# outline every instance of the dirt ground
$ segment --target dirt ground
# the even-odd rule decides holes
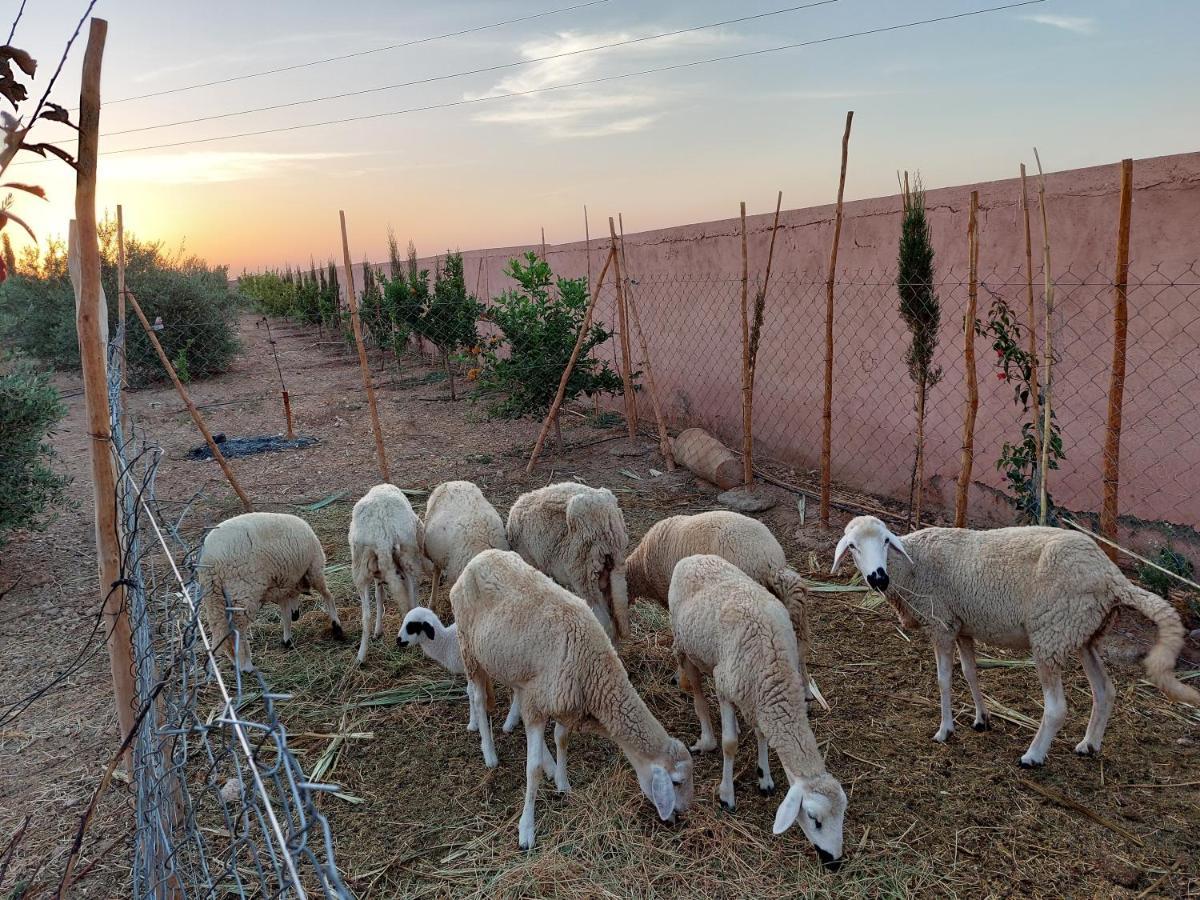
[[[1081,669],[1066,673],[1070,715],[1045,768],[1026,773],[1015,765],[1042,710],[1036,676],[1023,660],[982,647],[983,685],[998,721],[991,733],[972,732],[965,684],[954,680],[959,731],[945,746],[931,740],[937,725],[935,668],[927,640],[899,630],[893,614],[858,592],[819,594],[810,607],[813,636],[811,669],[831,710],[813,709],[812,726],[830,769],[847,790],[846,864],[836,876],[824,873],[798,827],[776,838],[770,828],[782,792],[762,798],[755,787],[752,741],[744,736],[738,760],[736,812],[718,807],[719,753],[696,756],[696,805],[676,826],[663,826],[639,791],[631,768],[612,744],[591,735],[571,738],[570,795],[557,795],[547,783],[539,792],[536,851],[519,852],[516,832],[524,785],[524,739],[497,734],[500,768],[484,769],[459,682],[393,639],[401,616],[392,608],[363,668],[352,667],[359,615],[349,579],[346,534],[352,503],[379,478],[366,405],[354,356],[306,329],[275,323],[280,365],[291,393],[298,431],[320,439],[312,449],[235,460],[234,469],[259,508],[289,512],[342,491],[342,498],[306,516],[323,540],[348,641],[333,641],[316,602],[306,603],[292,651],[280,648],[278,614],[266,610],[253,633],[253,656],[274,689],[295,695],[280,708],[299,759],[308,771],[339,731],[374,735],[342,742],[330,774],[357,803],[322,794],[320,804],[332,824],[339,870],[356,896],[784,897],[977,896],[1200,896],[1200,715],[1169,703],[1139,679],[1143,630],[1118,619],[1105,650],[1119,695],[1100,759],[1078,759],[1070,750],[1086,725],[1090,698]],[[78,379],[61,378],[71,411],[54,441],[73,480],[69,501],[44,533],[18,538],[0,558],[0,710],[31,694],[70,666],[74,672],[0,731],[0,848],[30,818],[4,887],[28,879],[56,882],[81,814],[114,748],[115,727],[103,641],[93,634],[96,599],[84,422]],[[567,454],[548,453],[532,478],[522,472],[538,423],[488,421],[481,405],[449,402],[435,371],[415,360],[381,369],[379,402],[394,483],[421,491],[454,477],[474,480],[503,514],[523,490],[572,477],[616,492],[634,543],[662,516],[715,508],[715,490],[683,472],[658,476],[650,439],[641,456],[614,456],[623,433],[578,411],[563,418]],[[173,391],[156,387],[131,394],[130,410],[167,452],[157,479],[159,498],[182,502],[206,490],[189,521],[196,530],[237,510],[215,464],[183,458],[199,440]],[[241,324],[245,349],[230,374],[191,387],[215,431],[238,436],[282,431],[276,373],[264,332],[247,316]],[[634,684],[670,732],[691,744],[698,730],[689,700],[670,685],[672,660],[665,612],[649,604],[636,605],[633,640],[622,653]],[[128,787],[114,782],[87,837],[78,896],[126,896],[133,802]],[[837,514],[832,532],[801,522],[794,495],[778,488],[779,505],[763,516],[801,573],[824,579],[838,531],[849,514]],[[385,705],[361,705],[383,690],[392,694]],[[783,480],[803,480],[804,474],[777,470]]]

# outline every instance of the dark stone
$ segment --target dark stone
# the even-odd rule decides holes
[[[773,496],[763,491],[752,488],[748,489],[743,487],[726,491],[718,495],[717,501],[723,505],[738,512],[749,514],[763,512],[772,508],[778,504],[778,500]]]

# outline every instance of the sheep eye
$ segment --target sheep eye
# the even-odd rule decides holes
[[[815,830],[821,830],[822,826],[822,821],[809,814],[809,818],[813,821]]]
[[[857,548],[855,544],[853,542],[849,544],[848,543],[847,549],[851,551],[852,552],[857,552]]]

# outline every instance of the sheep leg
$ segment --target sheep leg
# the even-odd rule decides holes
[[[340,640],[345,637],[338,613],[336,605],[326,583],[323,571],[319,569],[310,569],[307,577],[312,589],[316,591],[322,599],[323,608],[331,620],[331,633],[333,637]]]
[[[431,610],[440,615],[437,605],[440,584],[442,572],[440,568],[434,565],[431,579],[431,584],[430,597],[428,605]]]
[[[1020,766],[1027,768],[1041,766],[1044,762],[1053,739],[1066,718],[1067,706],[1059,667],[1053,663],[1035,659],[1036,669],[1043,689],[1044,699],[1044,712],[1038,729],[1027,751],[1020,759]]]
[[[979,685],[974,643],[973,637],[958,635],[957,642],[961,669],[970,691],[975,707],[975,718],[972,726],[975,731],[985,731],[991,728],[990,717],[987,710],[985,700]]]
[[[379,581],[374,581],[374,588],[375,618],[375,626],[371,636],[377,639],[383,637],[383,620],[385,591]]]
[[[540,782],[541,768],[541,757],[544,740],[545,723],[526,722],[527,753],[526,774],[526,786],[523,810],[519,822],[519,845],[521,850],[529,850],[533,848],[535,840],[534,819],[536,792]]]
[[[406,612],[410,611],[418,606],[418,578],[416,574],[410,571],[406,570],[405,575],[405,581],[407,589],[408,600]]]
[[[717,748],[717,742],[713,729],[709,708],[704,696],[700,673],[698,669],[690,659],[680,657],[680,668],[692,697],[694,706],[700,725],[700,735],[698,741],[691,748],[692,752],[704,752],[711,751]]]
[[[545,742],[543,729],[542,739],[541,758],[541,771],[544,778],[556,780],[557,776],[557,770],[556,757],[551,754],[548,746]]]
[[[775,786],[770,769],[768,744],[762,731],[756,727],[755,732],[758,745],[758,760],[757,769],[759,792],[765,795],[774,794]]]
[[[282,639],[281,643],[283,647],[289,649],[293,646],[292,633],[293,609],[298,607],[299,602],[298,598],[294,598],[281,604]]]
[[[738,739],[738,728],[735,709],[732,703],[723,697],[718,696],[722,728],[722,740],[721,744],[723,756],[722,778],[719,791],[720,802],[723,809],[731,812],[735,807],[735,798],[733,772]]]
[[[475,705],[471,698],[471,694],[469,686],[467,690],[469,713],[469,719],[467,727],[468,732],[477,732],[479,728],[476,715]]]
[[[1099,753],[1104,733],[1113,705],[1113,686],[1097,650],[1094,644],[1090,643],[1081,648],[1081,660],[1091,688],[1093,700],[1088,726],[1083,739],[1075,748],[1076,753],[1082,755],[1093,755]]]
[[[568,779],[566,770],[568,729],[561,722],[555,722],[554,737],[556,747],[555,768],[554,777],[556,788],[560,793],[566,793],[571,791],[571,786]]]
[[[370,631],[370,584],[364,584],[360,590],[361,624],[361,630],[359,647],[356,658],[357,665],[361,665],[366,660]]]
[[[953,645],[938,637],[934,639],[933,645],[937,669],[937,676],[939,688],[941,720],[939,729],[935,735],[934,740],[940,742],[945,742],[954,730],[954,723],[951,705],[951,682],[953,666]]]
[[[490,720],[486,706],[486,688],[479,675],[468,679],[468,692],[475,720],[479,728],[481,743],[481,750],[486,767],[494,768],[499,764],[494,744]]]
[[[502,727],[503,733],[511,733],[521,719],[521,709],[520,696],[518,692],[514,691],[508,713]]]

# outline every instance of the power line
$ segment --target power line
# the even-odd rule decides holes
[[[254,108],[108,132],[100,136],[110,137],[284,109],[321,102],[350,98],[402,88],[422,85],[513,68],[638,44],[771,17],[837,3],[842,0],[817,0],[780,9],[644,36],[614,41],[602,44],[468,70],[434,76],[398,83]]]
[[[1012,3],[930,18],[756,50],[651,68],[562,84],[390,111],[252,131],[107,151],[99,155],[108,156],[201,144],[357,122],[470,105],[592,85],[648,75],[749,58],[785,51],[903,30],[1040,4],[1046,0],[1022,0]],[[31,160],[11,165],[37,165],[47,160]]]
[[[499,27],[526,22],[562,13],[570,12],[606,3],[611,0],[590,0],[581,3],[432,36],[421,38],[377,48],[352,52],[335,56],[219,79],[112,100],[105,101],[106,106],[135,101],[262,77],[414,46],[467,35]]]

